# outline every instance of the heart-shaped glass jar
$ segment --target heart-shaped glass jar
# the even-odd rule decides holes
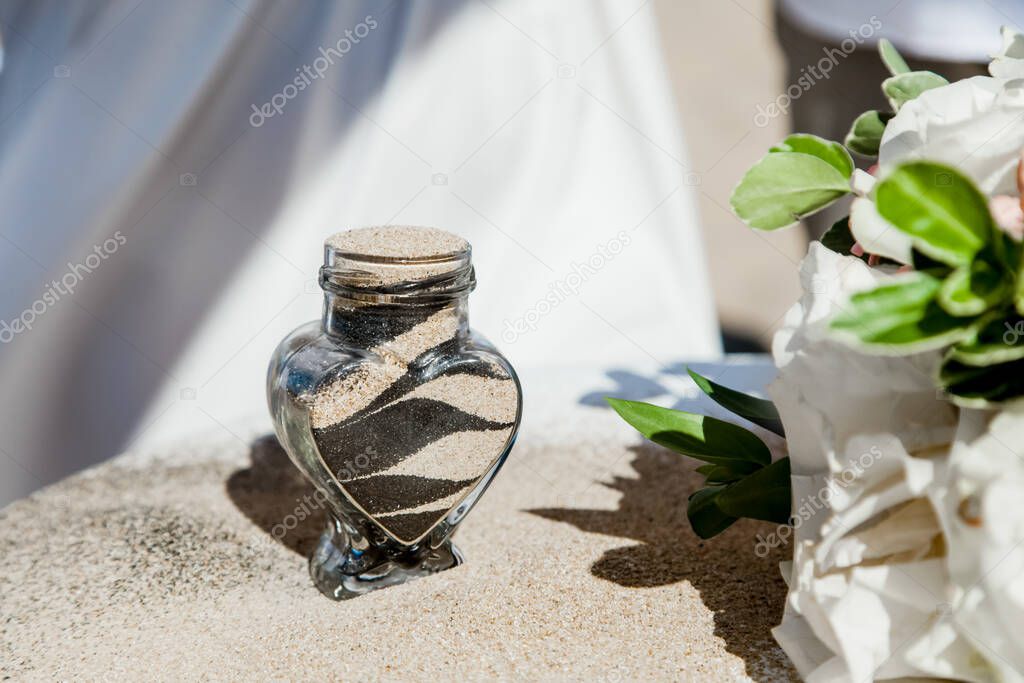
[[[342,599],[458,565],[463,559],[451,542],[452,534],[504,462],[515,439],[521,414],[521,389],[513,368],[493,346],[469,329],[467,318],[468,293],[476,286],[469,243],[453,234],[430,228],[387,226],[342,232],[327,239],[320,283],[325,293],[323,319],[298,328],[278,345],[268,373],[268,396],[278,438],[300,470],[316,487],[329,512],[329,525],[309,563],[314,582],[327,596]]]

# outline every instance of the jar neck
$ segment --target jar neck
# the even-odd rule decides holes
[[[409,250],[421,249],[408,258],[346,250],[356,247],[345,242],[359,231],[346,233],[325,243],[325,256],[319,279],[324,295],[323,331],[344,345],[385,356],[387,361],[408,364],[430,350],[468,336],[468,296],[476,284],[469,244],[457,238],[457,249],[435,253],[423,250],[422,241],[437,238],[432,232],[397,230],[393,240],[406,240]],[[373,232],[374,244],[384,251],[395,246]]]
[[[465,339],[469,334],[468,307],[468,294],[450,298],[446,301],[427,304],[416,304],[354,300],[341,294],[325,291],[322,324],[325,333],[339,342],[351,347],[391,357],[405,364],[412,362],[425,352],[448,343]]]

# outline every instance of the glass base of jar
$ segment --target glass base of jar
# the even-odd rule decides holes
[[[332,518],[309,562],[309,569],[313,582],[324,595],[335,600],[344,600],[354,598],[374,590],[400,584],[416,578],[431,575],[462,564],[465,558],[449,538],[436,548],[420,547],[405,554],[387,554],[372,546],[362,551],[352,547],[347,536]]]

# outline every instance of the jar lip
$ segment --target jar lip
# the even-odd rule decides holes
[[[433,303],[463,296],[475,287],[475,275],[472,263],[472,249],[469,243],[459,236],[438,229],[409,226],[381,226],[338,233],[325,240],[324,264],[320,271],[320,285],[323,290],[346,298],[379,303]]]
[[[320,286],[325,292],[347,299],[369,303],[410,304],[436,304],[448,302],[463,297],[476,287],[475,270],[468,261],[458,269],[416,279],[382,282],[375,273],[355,269],[324,266],[320,268],[319,278]]]

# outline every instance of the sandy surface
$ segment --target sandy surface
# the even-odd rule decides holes
[[[307,579],[305,557],[321,527],[315,500],[260,423],[169,447],[164,451],[126,455],[44,490],[0,512],[0,678],[33,679],[204,679],[483,680],[791,680],[796,676],[768,632],[781,615],[784,587],[776,567],[783,551],[765,559],[754,555],[754,536],[768,526],[742,522],[709,543],[698,540],[685,519],[685,498],[698,480],[691,465],[660,447],[646,446],[605,409],[571,404],[525,425],[521,444],[456,538],[469,563],[444,573],[339,604],[321,597]]]

